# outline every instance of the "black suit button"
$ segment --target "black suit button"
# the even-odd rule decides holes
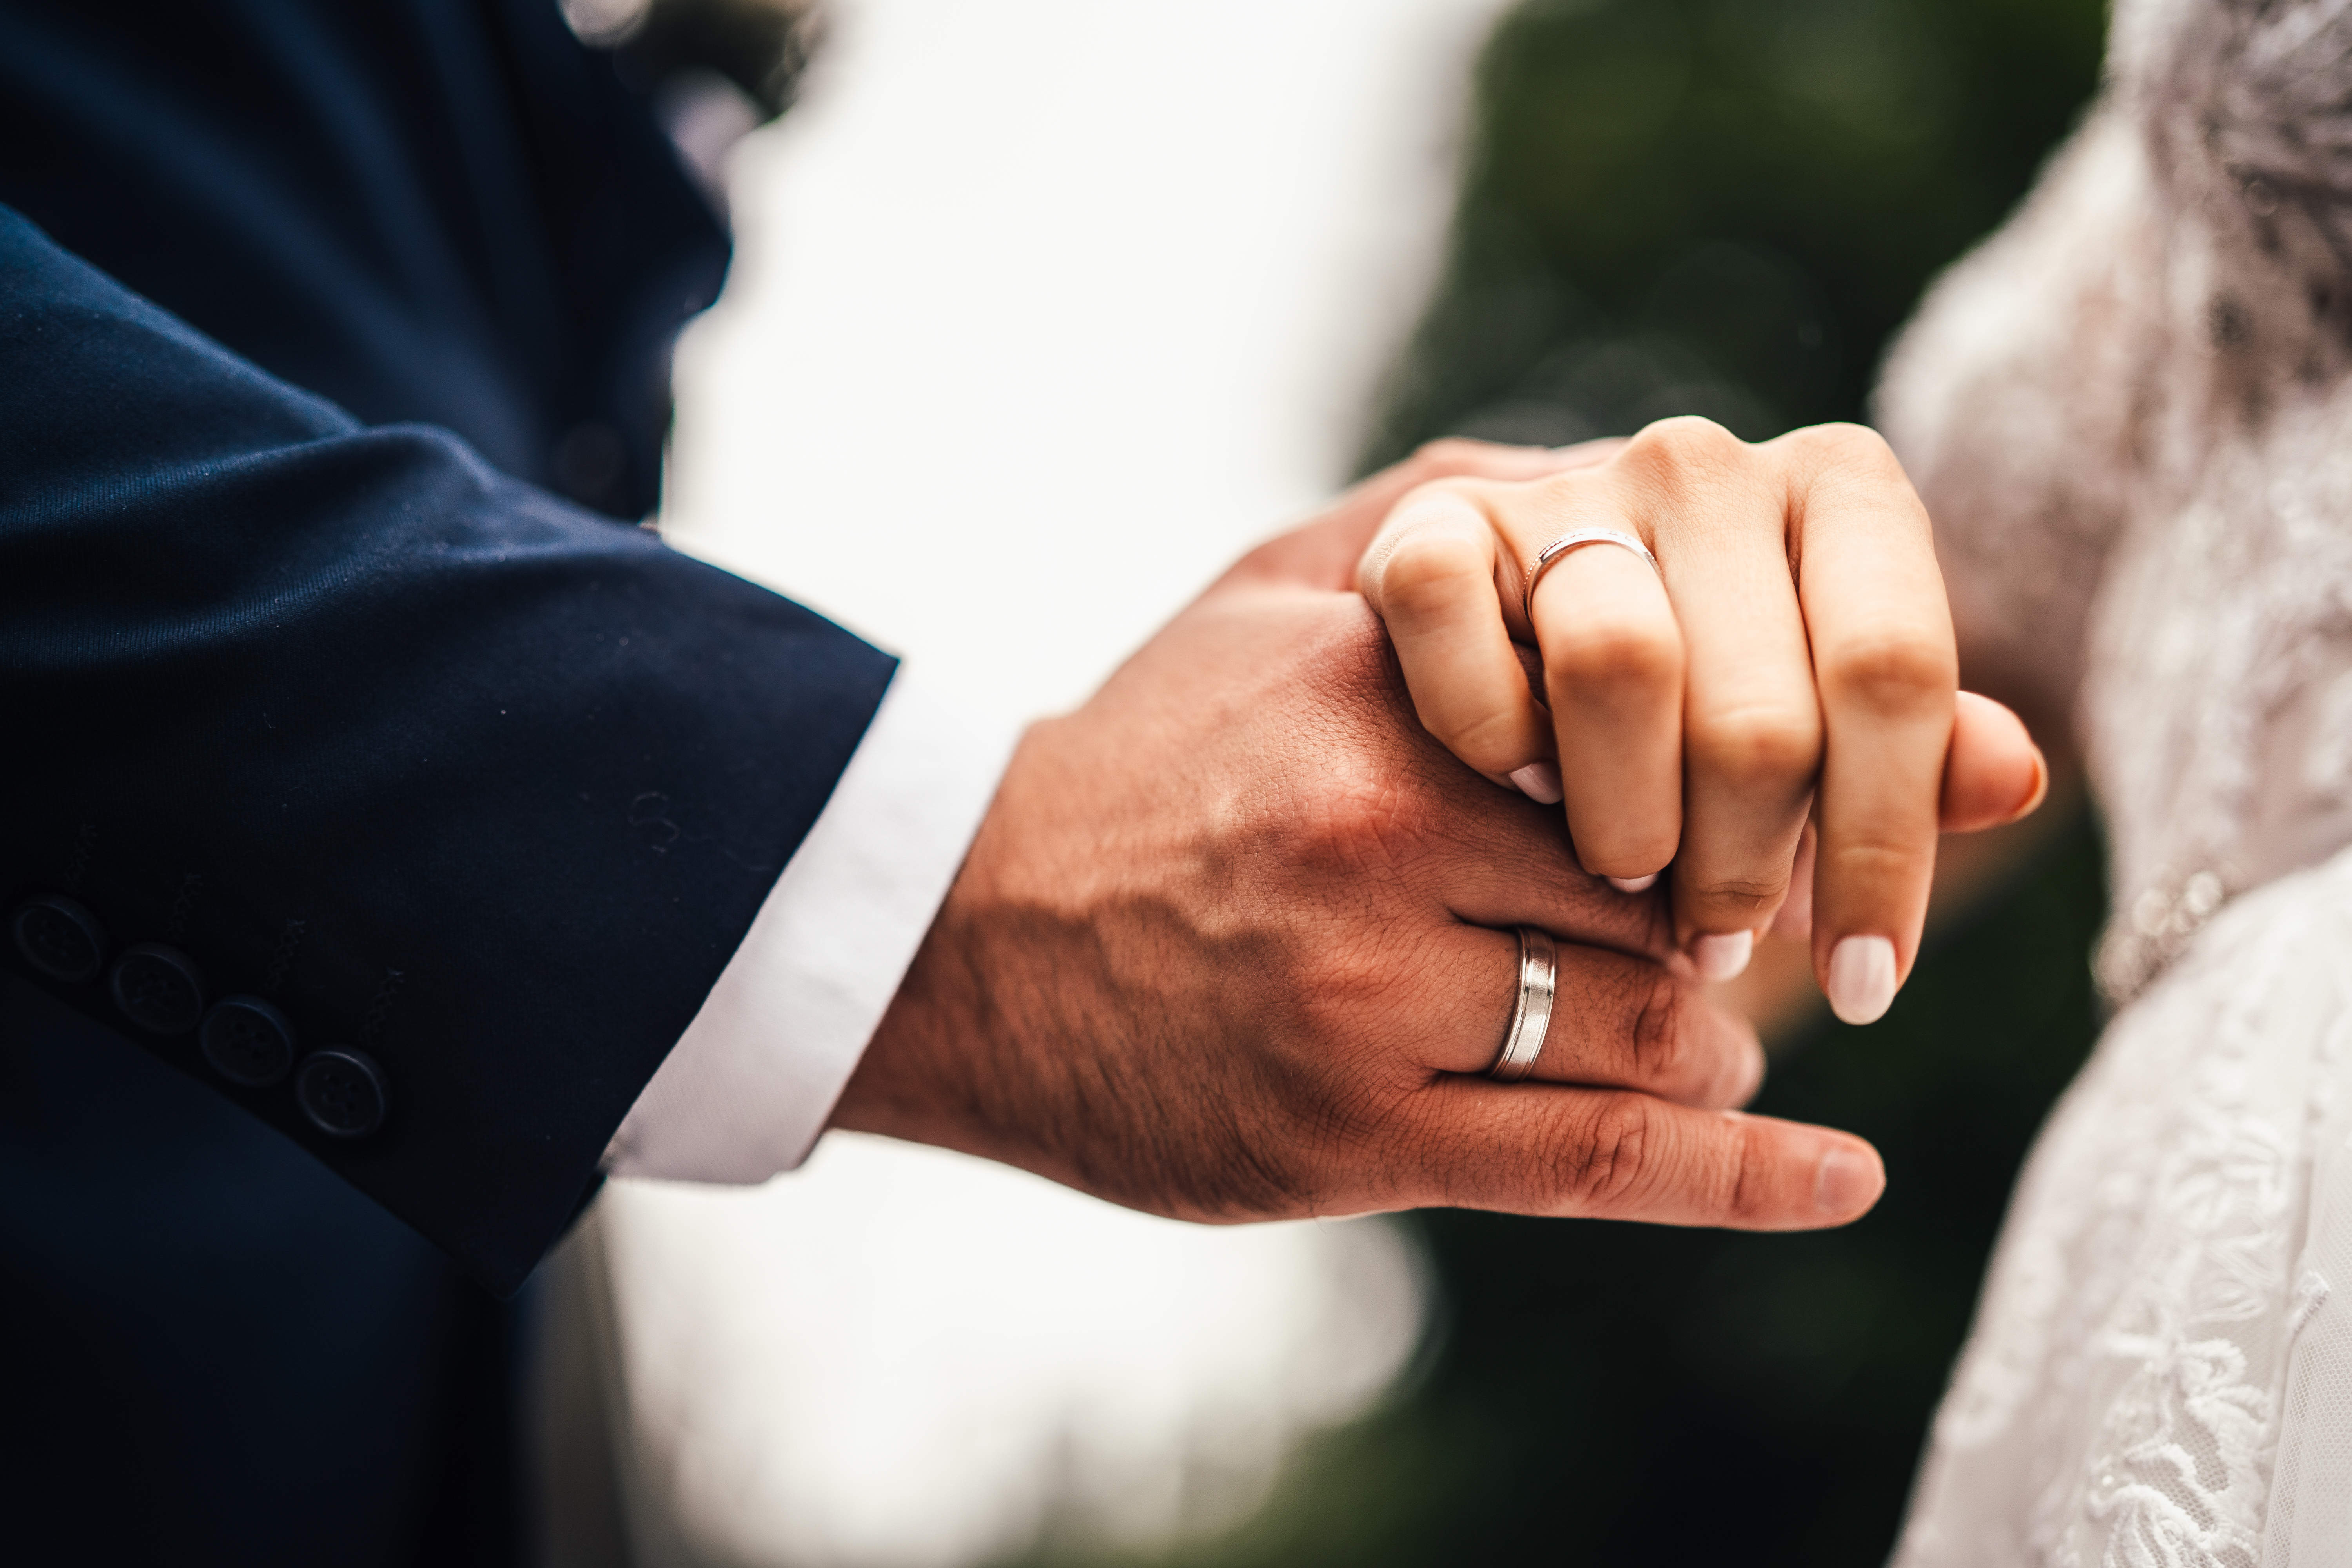
[[[203,1018],[197,1043],[206,1062],[224,1078],[245,1087],[265,1087],[281,1081],[292,1068],[296,1053],[295,1029],[282,1012],[264,999],[247,995],[232,995],[216,1004]]]
[[[26,963],[47,979],[63,984],[81,984],[97,978],[103,965],[104,943],[101,929],[89,910],[74,900],[58,895],[38,895],[20,905],[12,918],[12,934],[16,950]]]
[[[347,1139],[363,1138],[379,1129],[386,1114],[388,1100],[386,1081],[381,1068],[368,1055],[355,1048],[337,1047],[316,1051],[303,1060],[293,1081],[296,1097],[304,1115],[317,1129],[331,1136]]]
[[[139,943],[128,948],[115,963],[110,977],[110,988],[119,1008],[133,1025],[159,1036],[176,1037],[195,1028],[205,1011],[202,974],[190,958],[174,949],[159,943]]]

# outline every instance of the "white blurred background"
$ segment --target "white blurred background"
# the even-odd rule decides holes
[[[1238,552],[1343,484],[1383,372],[1433,283],[1451,199],[1469,63],[1499,0],[1199,0],[1180,9],[1114,0],[830,0],[826,42],[792,113],[734,147],[725,169],[739,251],[725,299],[683,343],[665,532],[675,543],[781,589],[964,687],[976,706],[1015,716],[1072,705]],[[641,1563],[948,1568],[1012,1554],[1044,1532],[1139,1546],[1233,1521],[1257,1500],[1300,1436],[1360,1411],[1398,1373],[1423,1331],[1423,1277],[1403,1232],[1381,1221],[1207,1230],[1138,1215],[962,1156],[834,1134],[805,1170],[750,1191],[613,1183],[596,1220],[607,1350],[626,1384],[616,1415],[633,1556]]]

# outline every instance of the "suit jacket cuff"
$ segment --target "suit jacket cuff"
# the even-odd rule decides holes
[[[804,1161],[894,995],[961,865],[1010,757],[1020,726],[902,661],[855,753],[813,828],[793,856],[698,1015],[640,1095],[610,1144],[604,1166],[611,1174],[729,1184],[758,1184]]]

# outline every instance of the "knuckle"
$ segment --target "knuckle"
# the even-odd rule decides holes
[[[1454,533],[1423,530],[1408,532],[1397,539],[1380,568],[1379,584],[1383,609],[1407,615],[1426,615],[1456,605],[1479,595],[1493,597],[1492,566],[1475,541]]]
[[[1279,859],[1298,871],[1355,877],[1392,870],[1417,858],[1435,823],[1430,798],[1410,778],[1368,765],[1358,767],[1331,766],[1318,771],[1311,786],[1301,791],[1295,808],[1272,830],[1279,841],[1273,847]]]
[[[1741,791],[1778,787],[1811,775],[1820,762],[1822,737],[1820,712],[1811,705],[1779,704],[1694,712],[1688,724],[1685,741],[1692,765]]]
[[[1645,1097],[1629,1092],[1601,1097],[1578,1136],[1559,1156],[1557,1175],[1559,1190],[1577,1208],[1587,1211],[1605,1210],[1622,1201],[1638,1185],[1645,1171],[1652,1131],[1652,1110]]]
[[[1683,650],[1672,626],[1639,622],[1603,612],[1583,617],[1551,639],[1545,648],[1546,668],[1556,671],[1557,678],[1576,685],[1627,686],[1645,689],[1680,685]]]
[[[1434,476],[1458,473],[1474,468],[1484,451],[1485,444],[1459,437],[1442,437],[1424,443],[1416,449],[1409,462],[1413,468]]]
[[[1318,945],[1310,956],[1301,956],[1289,978],[1287,992],[1296,1011],[1296,1026],[1310,1042],[1318,1045],[1360,1037],[1367,1010],[1375,1006],[1392,980],[1394,966],[1365,942],[1335,942]]]
[[[1816,467],[1836,466],[1899,470],[1899,464],[1882,435],[1867,426],[1849,422],[1832,422],[1798,429],[1785,437],[1794,450]]]
[[[1754,878],[1716,877],[1695,879],[1688,889],[1691,898],[1690,911],[1696,915],[1724,913],[1744,919],[1759,915],[1767,909],[1776,904],[1785,894],[1788,885],[1785,876],[1778,879]]]
[[[1631,1037],[1637,1082],[1664,1083],[1680,1075],[1687,1059],[1686,1034],[1688,996],[1682,984],[1663,970],[1654,969],[1641,981],[1632,1020]]]
[[[1682,416],[1653,422],[1632,438],[1618,460],[1630,468],[1669,480],[1689,475],[1718,473],[1744,463],[1752,448],[1722,426],[1698,416]]]
[[[1874,714],[1908,715],[1933,704],[1948,707],[1958,688],[1957,657],[1947,640],[1910,628],[1882,628],[1846,636],[1820,657],[1820,675],[1824,691],[1833,701]]]
[[[1936,835],[1931,823],[1923,823],[1918,833],[1906,841],[1880,825],[1869,825],[1858,831],[1849,829],[1829,856],[1837,879],[1853,886],[1874,889],[1905,888],[1932,872]]]

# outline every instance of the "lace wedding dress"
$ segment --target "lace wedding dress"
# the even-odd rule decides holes
[[[2096,962],[2118,1015],[2053,1115],[2021,1177],[1973,1330],[1937,1421],[1896,1560],[1901,1565],[2352,1564],[2352,0],[2117,0],[2105,96],[2011,224],[1941,283],[1890,363],[1880,417],[1936,515],[1964,644],[2081,713],[2094,781],[2111,831],[2116,917]]]

